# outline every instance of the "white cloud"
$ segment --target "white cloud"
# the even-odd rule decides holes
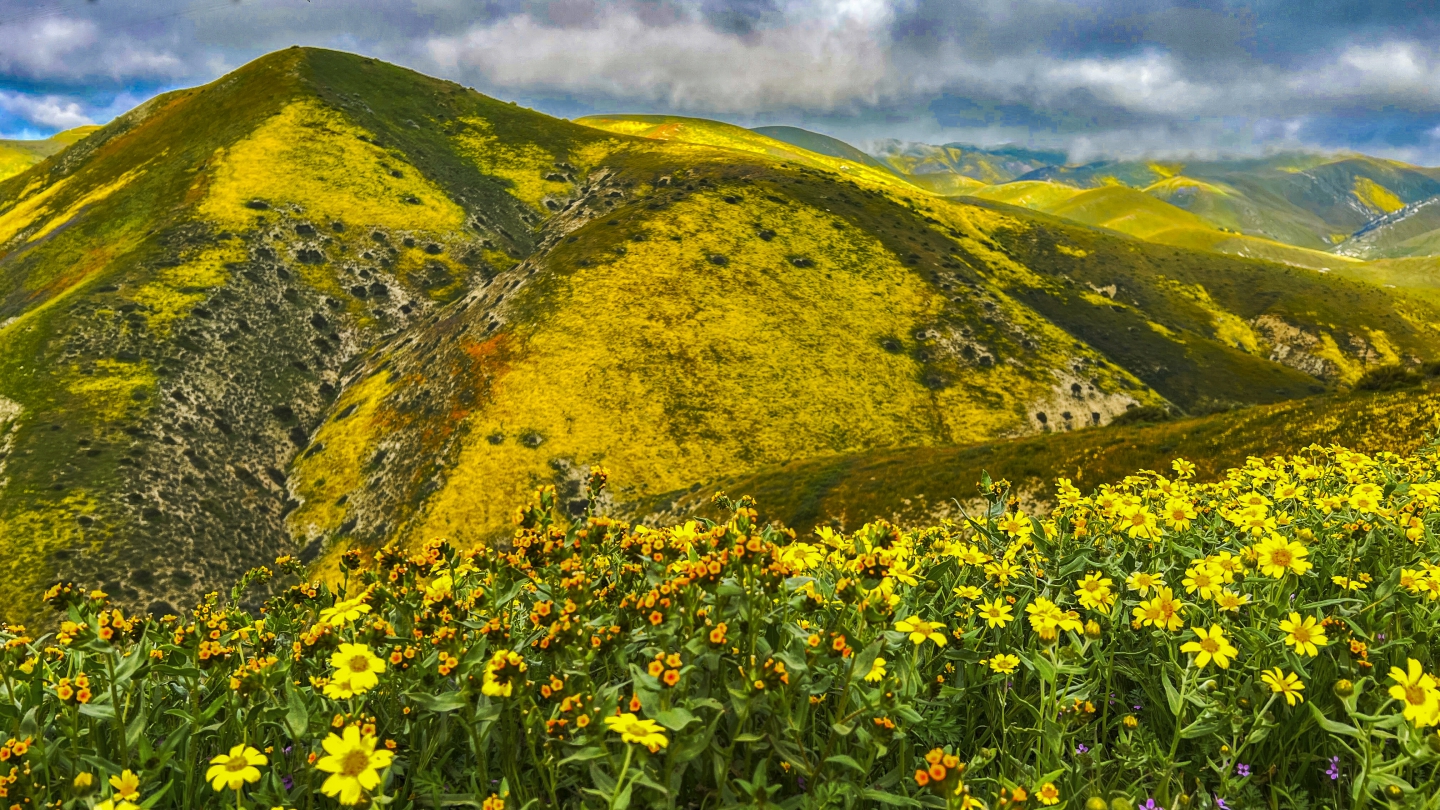
[[[557,91],[591,93],[663,103],[679,109],[752,112],[798,107],[829,110],[857,103],[874,103],[895,90],[881,29],[886,18],[883,4],[861,0],[834,2],[835,13],[789,20],[784,25],[740,35],[717,30],[691,14],[654,25],[627,9],[610,11],[585,28],[544,25],[529,16],[517,16],[472,28],[463,35],[436,37],[427,42],[428,54],[437,66],[449,72],[477,74],[489,85],[525,91]]]
[[[0,109],[9,114],[22,119],[40,128],[67,129],[87,124],[94,123],[78,102],[51,95],[37,96],[7,91],[0,91]]]
[[[109,35],[93,20],[57,17],[32,20],[27,23],[0,25],[0,75],[17,76],[32,80],[77,80],[89,77],[104,77],[117,80],[179,76],[184,72],[183,60],[165,50],[147,47],[126,36]]]

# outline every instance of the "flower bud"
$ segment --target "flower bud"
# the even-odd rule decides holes
[[[1387,798],[1393,801],[1400,801],[1404,796],[1403,790],[1397,785],[1391,784],[1386,787],[1384,791]]]
[[[1218,682],[1213,679],[1208,679],[1202,684],[1201,689],[1204,693],[1209,694],[1214,692],[1218,687]]]
[[[1116,797],[1110,802],[1110,810],[1133,810],[1133,806],[1129,798],[1122,796]]]
[[[1087,622],[1084,628],[1084,632],[1087,637],[1093,640],[1101,638],[1103,632],[1100,624],[1096,621],[1092,619]]]
[[[1335,694],[1341,698],[1345,698],[1354,694],[1354,686],[1353,682],[1347,679],[1340,679],[1335,682],[1333,689]]]
[[[1098,796],[1092,796],[1087,801],[1085,805],[1085,810],[1106,810],[1109,806],[1104,799]]]

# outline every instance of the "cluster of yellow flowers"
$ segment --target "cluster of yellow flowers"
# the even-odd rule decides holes
[[[39,802],[70,798],[163,808],[196,806],[207,788],[286,807],[313,791],[345,804],[452,801],[499,810],[509,801],[553,807],[678,790],[722,805],[749,796],[841,805],[918,799],[952,808],[1014,808],[1081,800],[1169,801],[1194,790],[1239,802],[1261,789],[1318,792],[1343,779],[1359,795],[1378,795],[1395,785],[1438,790],[1440,683],[1430,670],[1440,608],[1440,471],[1433,450],[1408,458],[1313,447],[1294,457],[1255,460],[1208,484],[1182,459],[1165,474],[1145,470],[1087,496],[1062,478],[1049,514],[1026,515],[1004,482],[982,481],[983,508],[938,525],[905,529],[879,520],[846,532],[824,525],[808,536],[761,523],[750,502],[721,500],[726,522],[696,520],[664,529],[631,526],[595,512],[603,472],[588,481],[591,511],[571,520],[548,487],[517,513],[515,534],[496,545],[462,551],[438,540],[420,548],[346,552],[338,582],[314,582],[289,558],[246,578],[246,586],[277,582],[259,616],[211,597],[187,617],[126,618],[97,593],[61,583],[48,596],[68,616],[62,635],[36,640],[16,626],[0,629],[0,720],[18,731],[0,757],[18,764],[1,790]],[[90,761],[121,763],[99,790],[79,776]],[[72,740],[71,732],[95,720],[97,732]],[[29,769],[40,750],[49,769]]]

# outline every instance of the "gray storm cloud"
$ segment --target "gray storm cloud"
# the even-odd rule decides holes
[[[155,0],[147,5],[58,0],[46,5],[0,1],[0,128],[56,128],[109,114],[118,97],[207,81],[266,51],[296,43],[360,51],[546,108],[547,98],[577,99],[597,109],[641,109],[804,123],[860,140],[870,137],[1037,139],[1088,154],[1142,151],[1198,152],[1298,143],[1342,109],[1398,110],[1417,119],[1440,114],[1440,64],[1432,20],[1380,15],[1386,3],[1370,4],[1372,24],[1352,36],[1341,23],[1356,16],[1345,8],[1307,18],[1270,3],[1224,13],[1158,0],[516,0]],[[957,123],[935,106],[957,100],[1000,113]],[[1438,150],[1436,120],[1395,152]]]

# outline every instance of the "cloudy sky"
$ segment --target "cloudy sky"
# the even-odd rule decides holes
[[[715,117],[747,125],[786,123],[809,127],[865,145],[879,139],[1064,147],[1075,161],[1103,156],[1247,154],[1286,147],[1361,151],[1440,165],[1440,12],[1430,0],[556,0],[0,0],[0,137],[34,137],[109,118],[164,90],[207,82],[263,53],[297,43],[362,52],[467,84],[487,93],[566,117],[596,112],[674,112]]]

